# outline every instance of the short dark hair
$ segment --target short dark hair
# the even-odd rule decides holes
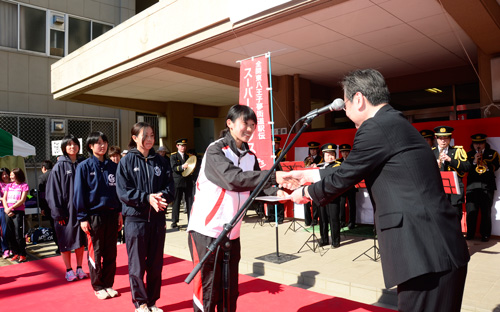
[[[110,146],[108,150],[108,156],[119,155],[120,157],[122,152],[120,147],[118,146]]]
[[[384,78],[380,72],[374,69],[365,69],[361,70],[355,70],[346,75],[341,82],[347,100],[352,100],[354,95],[358,92],[361,92],[373,106],[385,103],[389,103],[390,99],[390,93],[388,89]]]
[[[237,104],[232,106],[229,110],[227,114],[226,121],[230,120],[233,122],[237,122],[235,121],[241,117],[242,117],[245,122],[249,120],[250,120],[254,121],[256,125],[257,123],[257,118],[255,112],[249,106]],[[219,137],[223,137],[229,130],[226,124],[226,129],[222,130]]]
[[[104,142],[108,143],[108,141],[107,137],[103,132],[99,131],[95,131],[90,133],[86,141],[86,146],[90,154],[94,153],[90,147],[90,146],[98,142],[101,137]]]
[[[49,170],[53,168],[53,162],[50,160],[46,160],[42,162],[41,167],[47,169],[45,170]]]
[[[13,174],[14,172],[15,180],[16,182],[20,183],[24,183],[26,180],[25,175],[22,169],[18,168],[14,168],[12,171]]]
[[[73,135],[71,134],[67,134],[69,135],[64,136],[61,143],[61,147],[62,153],[66,156],[68,156],[66,151],[66,147],[70,141],[72,141],[76,144],[78,145],[80,151],[81,148],[79,140]]]

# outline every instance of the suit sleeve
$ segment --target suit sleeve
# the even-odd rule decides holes
[[[348,157],[340,166],[333,168],[327,168],[319,171],[321,177],[320,181],[311,185],[308,189],[310,195],[313,200],[323,206],[346,191],[374,171],[387,160],[390,154],[389,150],[390,146],[387,142],[381,139],[384,135],[383,130],[371,119],[364,122],[357,132],[351,152]]]
[[[207,156],[205,166],[205,173],[208,180],[222,188],[231,191],[239,192],[248,191],[252,191],[258,185],[262,178],[266,175],[268,171],[261,171],[258,165],[254,166],[254,171],[244,171],[227,158],[218,148],[217,145],[212,145],[207,151]],[[270,187],[275,179],[275,174],[272,174],[271,180],[267,182],[266,187]],[[254,156],[257,164],[257,158]]]

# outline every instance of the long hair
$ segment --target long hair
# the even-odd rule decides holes
[[[250,120],[254,121],[256,125],[257,123],[257,118],[253,110],[249,107],[245,105],[241,105],[237,104],[232,106],[229,110],[227,114],[226,121],[226,128],[221,131],[220,134],[220,138],[224,137],[230,130],[229,129],[227,125],[227,120],[231,120],[233,123],[242,116],[244,122]]]
[[[15,182],[19,183],[20,184],[25,182],[26,180],[25,175],[22,169],[18,168],[14,168],[12,171],[15,177]]]
[[[131,138],[129,143],[128,146],[129,149],[136,148],[137,148],[137,144],[136,143],[133,139],[132,136],[138,136],[144,128],[152,128],[150,124],[145,122],[139,122],[135,124],[134,125],[131,130]],[[145,137],[143,137],[143,139],[142,143],[144,143]]]
[[[81,149],[80,143],[79,141],[74,135],[70,134],[64,136],[61,143],[61,147],[62,153],[66,156],[68,156],[66,149],[66,147],[70,141],[73,141],[79,148],[80,151]]]
[[[8,168],[4,167],[2,168],[0,168],[0,182],[4,182],[3,181],[2,177],[4,172],[6,172],[9,177],[9,183],[10,181],[10,170]]]

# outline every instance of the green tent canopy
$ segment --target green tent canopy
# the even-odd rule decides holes
[[[12,135],[8,132],[0,128],[0,157],[7,156],[19,156],[26,157],[37,154],[35,147],[23,141],[17,137]]]

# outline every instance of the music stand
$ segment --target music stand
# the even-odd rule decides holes
[[[297,253],[300,253],[302,249],[306,246],[312,251],[315,252],[320,247],[318,242],[317,241],[319,240],[315,233],[315,227],[313,224],[312,229],[313,229],[312,233],[307,239],[300,249],[299,249]],[[311,246],[309,243],[309,242],[312,238],[312,248]]]
[[[457,173],[456,171],[441,171],[441,176],[445,193],[448,194],[453,194],[460,195],[461,191],[459,185]]]
[[[377,236],[375,232],[375,227],[374,229],[373,246],[368,249],[358,256],[351,261],[353,261],[357,260],[359,258],[364,255],[371,259],[371,260],[376,262],[379,258],[380,260],[380,253],[376,243],[377,241]],[[367,253],[373,249],[373,257]]]

